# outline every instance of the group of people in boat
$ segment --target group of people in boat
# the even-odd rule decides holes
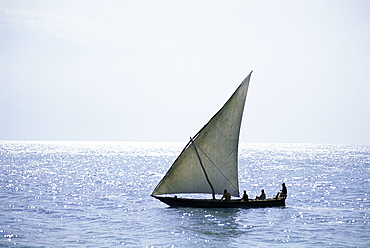
[[[285,183],[282,183],[282,190],[279,192],[277,194],[274,199],[283,198],[285,198],[287,195],[287,189]],[[231,196],[229,192],[228,193],[226,189],[224,191],[223,197],[222,195],[221,202],[222,200],[226,201],[230,201],[231,200]],[[260,196],[256,196],[255,200],[264,200],[266,199],[266,195],[264,189],[261,190],[261,194]],[[247,201],[249,200],[248,196],[246,192],[246,190],[243,191],[243,197],[242,195],[241,201]]]

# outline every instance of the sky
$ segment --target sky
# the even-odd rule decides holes
[[[230,1],[159,0],[97,1],[0,0],[0,140],[105,141],[130,141],[187,142],[223,105],[246,76],[253,70],[242,126],[241,142],[314,143],[370,143],[370,2],[353,0],[267,1],[238,0]]]

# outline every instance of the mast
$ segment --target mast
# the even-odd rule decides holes
[[[190,137],[191,142],[193,145],[198,158],[203,171],[205,175],[207,181],[212,191],[212,196],[213,200],[216,200],[215,195],[215,191],[213,186],[209,179],[209,178],[203,164],[197,149],[193,139]]]

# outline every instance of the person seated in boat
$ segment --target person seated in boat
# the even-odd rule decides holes
[[[248,196],[246,192],[246,189],[245,191],[244,189],[243,194],[241,201],[248,201]]]
[[[279,192],[278,193],[275,198],[275,199],[280,198],[286,198],[287,194],[287,189],[285,183],[282,183],[282,190]]]
[[[264,189],[261,190],[261,195],[260,196],[256,196],[256,200],[265,200],[266,199],[266,195],[265,194]]]
[[[224,198],[226,202],[228,202],[232,199],[231,198],[230,192],[229,194],[225,188],[224,192],[223,197],[222,195],[221,202]]]

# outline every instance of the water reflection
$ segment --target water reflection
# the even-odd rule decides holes
[[[233,209],[204,209],[182,208],[167,208],[168,214],[177,214],[177,218],[182,220],[175,224],[174,233],[181,234],[186,234],[187,237],[193,237],[197,240],[202,239],[205,243],[210,242],[216,242],[220,247],[223,244],[229,244],[235,239],[240,238],[240,236],[245,234],[249,230],[247,226],[241,224],[239,217],[242,210],[245,214],[247,210]]]

